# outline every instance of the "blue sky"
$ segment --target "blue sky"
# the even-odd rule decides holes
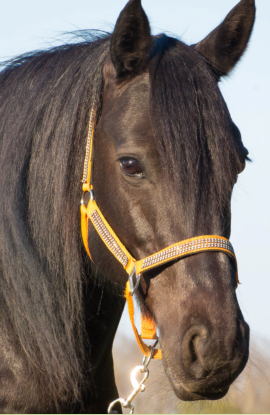
[[[241,285],[236,292],[244,315],[251,328],[251,337],[258,341],[264,338],[270,339],[270,213],[270,172],[268,159],[270,151],[269,126],[270,116],[270,87],[269,76],[270,58],[269,49],[270,27],[269,23],[270,7],[270,0],[257,0],[257,18],[253,35],[247,52],[230,77],[222,81],[220,86],[234,121],[240,128],[245,146],[249,149],[253,163],[249,164],[239,179],[234,191],[232,202],[232,231],[231,240],[237,255]],[[99,0],[98,2],[90,0],[50,0],[43,2],[32,0],[8,0],[1,5],[0,43],[0,60],[35,49],[42,49],[62,43],[61,32],[93,28],[111,31],[121,10],[126,5],[126,0]],[[166,32],[180,36],[186,43],[191,44],[200,40],[216,27],[235,4],[237,0],[218,1],[214,0],[141,0],[149,18],[153,33]],[[129,331],[130,327],[125,315],[119,331]]]

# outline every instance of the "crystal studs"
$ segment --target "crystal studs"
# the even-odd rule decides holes
[[[98,212],[94,211],[91,215],[91,219],[97,231],[102,239],[113,253],[118,260],[126,267],[128,263],[128,258],[126,255],[119,246],[118,244],[106,227],[103,222]]]
[[[174,246],[166,249],[152,256],[148,257],[143,260],[142,269],[152,267],[152,265],[157,265],[165,261],[177,258],[181,256],[187,255],[188,253],[204,251],[211,250],[222,250],[224,249],[234,254],[233,248],[230,242],[226,240],[219,238],[204,238],[206,237],[194,239],[189,243],[184,242]]]

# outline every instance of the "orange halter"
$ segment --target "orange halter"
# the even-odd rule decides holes
[[[141,322],[141,336],[138,332],[134,320],[134,310],[133,295],[139,285],[141,274],[156,267],[176,259],[182,258],[202,252],[209,251],[220,251],[225,253],[234,259],[237,268],[237,263],[233,248],[229,240],[220,236],[213,235],[201,236],[182,241],[172,245],[150,256],[138,261],[133,258],[114,232],[102,214],[94,199],[92,181],[91,183],[93,154],[93,140],[96,115],[96,108],[94,105],[91,110],[86,149],[83,177],[82,181],[83,185],[83,192],[90,192],[90,198],[87,206],[81,200],[81,228],[83,241],[87,252],[91,260],[92,260],[88,243],[88,225],[90,221],[104,243],[117,260],[122,264],[129,277],[127,282],[125,295],[127,300],[130,319],[138,345],[145,356],[149,356],[153,348],[146,345],[142,339],[156,339],[156,322],[149,316],[146,317],[142,315]],[[162,351],[159,349],[153,351],[153,359],[162,359]],[[238,276],[236,270],[236,281],[238,286]],[[132,282],[135,275],[135,284]]]

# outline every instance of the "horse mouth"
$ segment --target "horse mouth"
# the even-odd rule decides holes
[[[204,385],[200,381],[197,385],[192,382],[184,382],[185,388],[182,382],[176,379],[169,367],[165,365],[164,369],[167,375],[173,390],[178,399],[185,401],[213,400],[212,401],[221,399],[226,396],[229,390],[230,386],[232,382],[224,381],[215,386],[212,384]]]
[[[216,390],[206,391],[200,391],[196,392],[188,391],[181,386],[176,388],[173,384],[172,386],[175,394],[180,400],[184,401],[188,401],[211,400],[218,400],[223,398],[228,393],[229,389],[229,387],[226,388],[222,390],[214,391]]]

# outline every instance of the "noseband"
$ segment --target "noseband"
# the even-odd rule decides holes
[[[149,316],[142,316],[141,327],[141,336],[137,331],[134,320],[134,309],[133,296],[139,285],[141,276],[145,272],[154,268],[172,261],[203,252],[222,252],[227,254],[235,261],[236,267],[236,283],[238,286],[237,263],[233,248],[229,240],[223,237],[214,235],[200,236],[179,242],[168,247],[141,260],[136,260],[132,256],[121,242],[104,217],[96,203],[93,192],[92,176],[93,156],[93,144],[94,130],[96,118],[96,106],[94,105],[91,110],[90,117],[82,182],[83,184],[83,193],[90,193],[90,198],[86,207],[83,196],[81,203],[81,225],[83,241],[87,252],[92,261],[88,241],[88,227],[90,221],[108,249],[121,264],[126,271],[129,277],[127,282],[125,295],[127,300],[130,318],[136,339],[138,344],[145,356],[151,356],[155,359],[162,359],[162,354],[160,349],[153,350],[144,343],[142,339],[156,339],[156,325],[153,319]]]

